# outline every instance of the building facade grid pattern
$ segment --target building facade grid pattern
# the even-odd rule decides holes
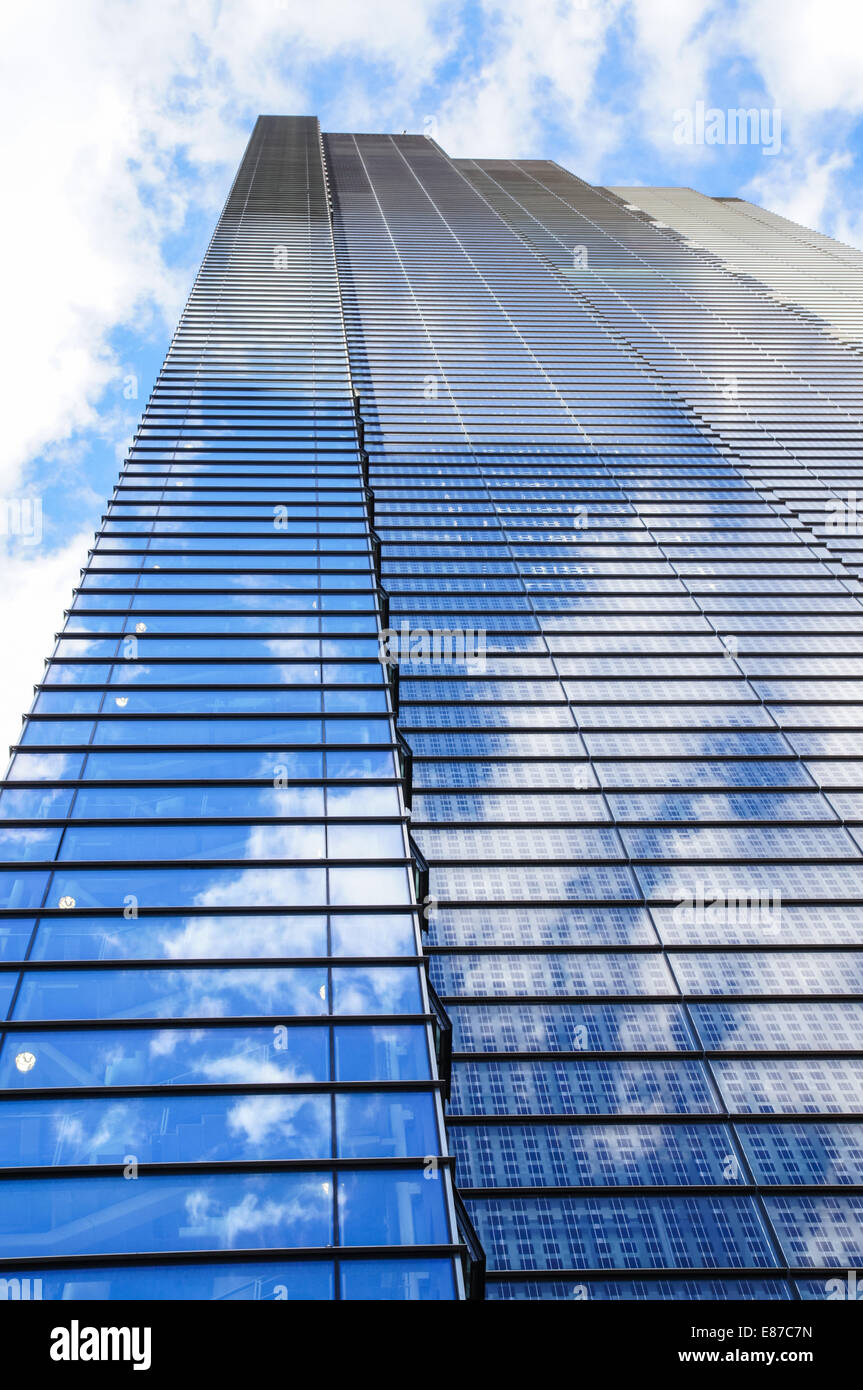
[[[321,134],[313,118],[260,118],[3,783],[0,1098],[0,1276],[41,1278],[55,1296],[278,1298],[458,1298],[481,1291],[482,1242],[491,1299],[802,1299],[827,1297],[836,1276],[863,1264],[863,953],[863,632],[857,519],[863,380],[856,340],[860,255],[740,203],[680,191],[594,188],[546,160],[453,160],[423,136]]]

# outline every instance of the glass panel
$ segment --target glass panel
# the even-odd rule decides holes
[[[133,1185],[115,1177],[97,1177],[6,1180],[0,1186],[0,1250],[4,1256],[48,1254],[80,1254],[147,1251],[319,1246],[332,1244],[332,1201],[330,1177],[304,1173],[200,1175],[193,1176],[139,1175]]]

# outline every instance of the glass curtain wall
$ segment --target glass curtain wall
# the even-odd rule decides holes
[[[490,1299],[817,1299],[863,1262],[863,744],[862,522],[863,369],[852,341],[863,288],[855,259],[781,222],[676,194],[593,188],[548,161],[454,160],[423,136],[321,134],[313,118],[260,118],[19,740],[1,795],[0,1277],[41,1278],[44,1297],[451,1299],[481,1293],[484,1246]]]
[[[829,1278],[861,1263],[861,984],[860,693],[863,611],[853,574],[795,505],[795,488],[818,485],[818,462],[855,448],[860,365],[847,349],[602,191],[543,161],[452,161],[426,138],[338,134],[324,137],[335,194],[335,238],[354,384],[359,391],[391,626],[400,638],[400,727],[414,754],[413,836],[430,866],[429,937],[433,980],[453,1021],[453,1082],[448,1114],[457,1178],[487,1255],[490,1298],[825,1298]]]
[[[26,721],[0,796],[3,906],[0,922],[0,1164],[0,1276],[41,1279],[42,1298],[455,1298],[463,1291],[433,1020],[421,949],[418,869],[408,841],[405,763],[396,741],[390,668],[381,660],[381,596],[358,442],[318,125],[313,118],[260,118]]]

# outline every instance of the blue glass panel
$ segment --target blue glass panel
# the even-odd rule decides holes
[[[491,956],[462,953],[452,956],[441,954],[432,957],[430,971],[432,984],[442,997],[504,995],[508,996],[633,994],[644,995],[677,993],[676,986],[665,961],[659,955],[582,955],[560,952],[552,955],[497,953]]]
[[[217,817],[247,818],[323,816],[324,796],[321,788],[302,786],[168,786],[113,787],[84,786],[75,795],[74,819],[168,818]]]
[[[336,1114],[337,1152],[339,1157],[362,1158],[424,1157],[438,1152],[440,1148],[434,1101],[432,1094],[416,1092],[379,1094],[369,1093],[337,1095],[336,1100]]]
[[[699,1124],[602,1126],[584,1125],[504,1125],[462,1126],[452,1122],[447,1130],[457,1163],[458,1185],[465,1187],[505,1187],[724,1184],[745,1183],[745,1179],[738,1148],[727,1126]]]
[[[470,1212],[492,1269],[651,1268],[772,1267],[777,1263],[753,1197],[743,1196],[712,1197],[578,1198],[492,1199],[470,1201]]]
[[[4,1166],[65,1166],[69,1165],[179,1162],[327,1158],[332,1156],[330,1098],[324,1095],[237,1094],[202,1097],[192,1096],[85,1098],[74,1101],[30,1100],[6,1101],[0,1110],[0,1163]]]
[[[793,1003],[728,1003],[691,1006],[691,1015],[706,1048],[726,1050],[828,1050],[841,1047],[854,1050],[863,1022],[863,1004],[838,1002],[827,1003],[801,1000]]]
[[[320,825],[252,825],[224,826],[197,825],[101,826],[70,826],[66,831],[59,857],[62,861],[163,861],[175,859],[323,859],[325,851],[324,827]],[[52,853],[42,853],[31,857],[50,858]],[[46,832],[16,832],[26,835]],[[18,853],[15,858],[29,857]],[[0,836],[0,854],[3,847]]]
[[[863,1281],[856,1270],[850,1270],[844,1273],[834,1274],[811,1279],[801,1278],[795,1279],[795,1286],[802,1300],[850,1301],[858,1302],[863,1292]]]
[[[423,1012],[419,973],[415,967],[383,967],[374,968],[356,967],[337,967],[332,970],[333,1010],[337,1015],[415,1013]]]
[[[328,777],[336,779],[353,778],[360,779],[383,778],[395,776],[395,766],[392,753],[370,751],[354,752],[343,750],[339,751],[328,748],[326,754],[326,768]]]
[[[142,1175],[128,1181],[115,1177],[93,1177],[8,1180],[0,1184],[0,1251],[5,1256],[44,1254],[67,1255],[120,1252],[322,1246],[332,1243],[332,1202],[330,1177],[311,1174],[280,1173],[245,1175],[234,1174],[182,1176]]]
[[[340,1287],[342,1299],[357,1301],[429,1301],[450,1300],[456,1296],[455,1272],[452,1260],[431,1259],[417,1260],[342,1260],[340,1267]]]
[[[327,1300],[334,1298],[334,1268],[328,1261],[267,1261],[257,1260],[240,1263],[210,1262],[203,1264],[185,1264],[128,1266],[67,1269],[57,1268],[47,1269],[36,1275],[29,1271],[18,1274],[10,1271],[8,1281],[20,1280],[9,1295],[56,1301],[159,1301],[196,1300],[200,1301]]]
[[[313,688],[296,690],[272,689],[250,690],[220,690],[200,689],[162,690],[150,688],[138,688],[130,693],[115,694],[108,693],[101,708],[103,714],[114,714],[121,711],[128,715],[197,713],[206,718],[221,714],[260,714],[264,715],[315,714],[321,711],[321,693]],[[138,738],[128,733],[110,733],[101,725],[96,740],[99,744],[119,742],[146,742],[146,738]],[[39,703],[38,713],[65,712],[67,695],[54,695],[45,711]],[[278,678],[276,672],[261,666],[255,673],[256,683],[263,685]],[[160,679],[181,680],[181,673],[171,667],[160,670]],[[170,731],[162,741],[200,743],[201,737],[179,738]],[[102,696],[98,693],[95,704],[86,705],[87,710],[99,711]],[[296,742],[319,741],[302,733],[296,736]],[[226,731],[226,741],[230,741],[230,731]]]
[[[0,796],[0,817],[16,819],[47,818],[63,818],[68,812],[73,796],[72,791],[45,787],[47,788],[4,790]]]
[[[528,1004],[501,1000],[488,1005],[447,1003],[447,1011],[453,1026],[453,1049],[457,1052],[684,1051],[691,1051],[695,1046],[681,1005],[647,1003],[629,1004]]]
[[[324,721],[326,742],[330,744],[386,744],[392,741],[388,720],[373,717],[361,720],[346,718],[338,720],[328,719]]]
[[[335,1026],[334,1033],[336,1079],[342,1081],[357,1081],[365,1079],[399,1081],[423,1079],[429,1077],[429,1043],[427,1029],[421,1025],[405,1025],[393,1024],[364,1027],[354,1026]]]
[[[445,1201],[445,1188],[439,1171],[428,1173],[420,1169],[412,1171],[389,1170],[340,1174],[338,1182],[340,1237],[344,1245],[401,1245],[445,1243],[451,1239]]]
[[[59,828],[41,828],[0,829],[0,860],[16,862],[52,860],[59,844],[61,832]]]
[[[104,907],[122,910],[145,906],[151,908],[184,907],[300,907],[326,903],[324,870],[308,868],[289,869],[263,865],[254,868],[142,869],[132,866],[119,870],[61,870],[54,874],[45,907],[58,907],[64,899],[83,909]],[[371,871],[372,877],[362,878],[364,871],[354,870],[367,893],[374,896],[374,874],[388,871]],[[12,907],[41,906],[41,894],[38,902],[9,902]],[[30,896],[36,898],[36,885],[34,881]]]
[[[808,1059],[790,1060],[720,1060],[713,1063],[713,1071],[729,1110],[745,1113],[802,1113],[858,1113],[863,1082],[863,1064],[857,1059]]]
[[[325,969],[279,968],[225,968],[45,971],[25,973],[15,1007],[16,1019],[69,1019],[143,1017],[165,1018],[273,1015],[312,1015],[326,1012],[327,982]]]
[[[48,753],[44,754],[24,753],[17,753],[13,759],[8,775],[10,780],[21,780],[50,781],[56,779],[74,779],[79,776],[84,757],[82,753]]]
[[[58,692],[44,691],[39,694],[33,707],[34,711],[39,714],[95,714],[100,711],[104,694],[100,691],[84,691],[64,690]],[[92,678],[89,673],[85,671],[80,678],[85,681]]]
[[[385,956],[416,955],[418,950],[414,920],[406,914],[378,915],[356,914],[343,916],[333,914],[330,919],[332,950],[334,955],[353,956]]]
[[[765,1197],[765,1207],[773,1224],[786,1258],[791,1266],[826,1266],[846,1270],[859,1268],[863,1262],[863,1196],[786,1197]]]
[[[333,868],[328,871],[330,902],[332,906],[377,906],[388,903],[403,904],[410,901],[408,876],[405,869],[376,866],[370,867]]]
[[[50,875],[40,871],[2,871],[0,875],[0,905],[5,909],[15,911],[28,911],[41,907]]]
[[[232,1083],[240,1084],[321,1081],[329,1079],[329,1048],[326,1028],[289,1026],[247,1027],[22,1031],[7,1035],[0,1047],[0,1084],[3,1088],[117,1086]]]
[[[793,1296],[788,1282],[772,1279],[687,1279],[594,1280],[577,1282],[577,1278],[566,1282],[554,1280],[489,1280],[486,1286],[486,1299],[495,1301],[506,1300],[645,1301],[752,1301],[787,1300]]]
[[[277,775],[289,785],[295,780],[318,779],[322,776],[322,754],[310,751],[287,751],[276,746],[271,750],[220,751],[216,766],[211,754],[198,751],[159,751],[113,753],[89,752],[81,777],[88,781],[137,779],[156,782],[176,778],[232,780],[237,779],[261,779],[272,786]]]
[[[702,1063],[694,1061],[600,1061],[454,1063],[449,1111],[454,1115],[501,1114],[608,1114],[717,1113],[719,1106]]]
[[[273,914],[235,915],[204,914],[192,916],[154,916],[137,918],[69,916],[41,919],[30,957],[35,960],[79,960],[190,959],[246,957],[280,957],[325,956],[327,952],[325,916]],[[0,923],[0,944],[4,931]]]
[[[736,1129],[757,1180],[765,1184],[795,1184],[863,1185],[863,1124],[828,1123],[784,1124],[739,1124]]]
[[[23,959],[25,953],[36,922],[36,918],[7,918],[0,920],[0,961],[14,961]]]
[[[25,746],[34,746],[56,747],[85,744],[89,743],[93,727],[92,721],[88,719],[74,720],[51,720],[30,718],[27,722],[19,743]]]
[[[144,718],[101,720],[96,726],[93,740],[95,745],[201,744],[214,745],[239,743],[277,745],[283,742],[290,744],[316,744],[322,741],[321,722],[315,720],[267,718],[255,720],[217,718],[180,720],[166,719],[155,721]],[[30,733],[36,726],[31,722],[25,742],[88,742],[90,726],[86,723],[76,726],[40,724],[38,729],[57,728],[58,734],[49,740]],[[349,737],[343,741],[354,742],[355,738]]]
[[[591,1301],[671,1301],[690,1302],[704,1300],[755,1302],[792,1298],[791,1286],[780,1279],[617,1279],[598,1279],[580,1280],[576,1277],[566,1282],[554,1279],[490,1279],[484,1288],[487,1300],[562,1300],[582,1302]]]
[[[5,971],[0,974],[0,1017],[4,1018],[8,1017],[8,1013],[19,977],[17,972]]]

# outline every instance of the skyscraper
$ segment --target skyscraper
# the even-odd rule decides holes
[[[427,137],[321,134],[314,118],[260,117],[14,754],[4,791],[2,961],[0,1277],[41,1282],[44,1298],[826,1298],[830,1281],[863,1262],[860,925],[863,920],[863,614],[855,488],[860,481],[859,255],[748,206],[680,191],[594,188],[547,161],[452,160]]]

